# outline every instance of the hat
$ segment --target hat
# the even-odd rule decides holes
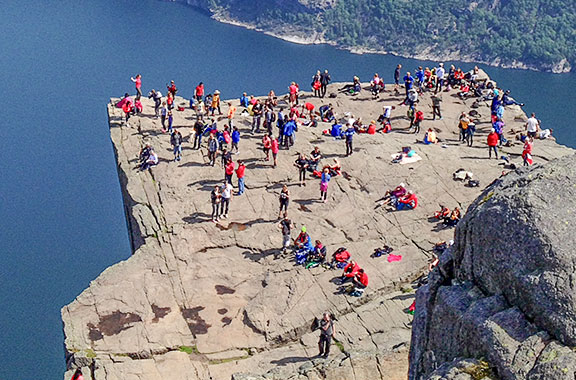
[[[215,90],[214,93],[215,94],[220,94],[220,91],[219,90]]]
[[[306,232],[306,228],[304,225],[301,229],[302,232]]]
[[[404,187],[407,186],[403,183],[400,183],[399,185],[400,187]]]

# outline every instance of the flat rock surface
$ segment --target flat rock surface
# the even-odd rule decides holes
[[[443,120],[432,121],[430,94],[423,94],[419,106],[426,114],[421,131],[434,127],[443,144],[427,145],[415,142],[423,139],[424,131],[417,135],[408,133],[407,107],[397,106],[392,115],[392,134],[356,135],[354,154],[344,158],[345,142],[321,135],[331,125],[320,122],[317,128],[299,127],[294,148],[280,151],[277,169],[262,158],[261,135],[250,135],[250,117],[236,116],[242,137],[234,162],[241,158],[246,164],[246,193],[231,200],[229,217],[217,224],[211,222],[210,191],[215,184],[222,184],[224,172],[220,165],[207,166],[207,149],[193,150],[189,139],[195,119],[194,110],[174,111],[175,126],[185,137],[182,162],[174,162],[168,135],[163,134],[150,102],[144,98],[144,115],[132,117],[126,126],[121,110],[109,104],[110,131],[116,154],[134,253],[133,257],[106,270],[75,301],[62,309],[68,367],[90,367],[95,379],[150,379],[176,376],[189,379],[230,379],[233,373],[278,373],[278,378],[288,379],[290,373],[312,380],[320,365],[327,379],[394,378],[387,371],[406,375],[411,316],[404,311],[413,302],[410,283],[426,272],[434,242],[451,239],[454,231],[429,219],[441,204],[464,209],[504,170],[503,160],[487,159],[486,133],[490,129],[489,108],[483,104],[476,109],[481,115],[473,148],[458,142],[457,119],[461,112],[469,110],[473,100],[461,101],[453,92],[443,94]],[[288,184],[292,196],[288,215],[296,225],[293,235],[304,225],[313,240],[319,239],[327,246],[329,256],[340,246],[347,247],[352,256],[369,275],[370,285],[361,298],[338,294],[338,286],[332,281],[341,271],[296,266],[291,255],[278,254],[283,240],[277,225],[278,197],[282,184]],[[293,165],[296,152],[308,153],[317,145],[324,155],[323,164],[339,158],[344,173],[330,181],[327,204],[319,202],[319,179],[308,178],[306,187],[298,186],[298,171]],[[339,117],[349,112],[367,122],[377,119],[384,105],[397,105],[403,99],[386,92],[376,100],[366,91],[355,97],[340,94],[334,99],[318,99],[305,94],[300,100],[318,106],[332,102]],[[318,365],[315,358],[317,333],[310,334],[310,322],[328,309],[337,315],[337,336],[342,348],[333,345],[332,359]],[[402,181],[419,196],[419,207],[409,211],[389,211],[377,205],[378,199]],[[535,141],[534,158],[537,164],[572,152],[551,140]],[[161,159],[159,165],[146,172],[137,171],[137,155],[144,141],[150,142]],[[407,165],[391,163],[391,156],[409,144],[423,159]],[[525,117],[520,108],[508,107],[505,118],[507,131],[522,129]],[[481,185],[474,189],[452,179],[452,174],[461,167],[471,172]],[[369,257],[375,248],[390,245],[403,260],[395,262]],[[516,164],[521,166],[520,143],[502,150]],[[339,84],[333,84],[327,92],[335,92]],[[227,121],[220,117],[219,128]],[[177,97],[176,104],[187,102]]]

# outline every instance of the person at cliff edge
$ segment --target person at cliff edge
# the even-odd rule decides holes
[[[319,356],[324,358],[328,358],[330,350],[331,341],[335,334],[335,330],[333,321],[329,312],[325,312],[321,321],[320,322],[320,335],[318,344],[319,346]]]

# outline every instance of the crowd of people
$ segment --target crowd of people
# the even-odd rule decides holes
[[[243,134],[261,135],[262,159],[272,169],[277,169],[280,150],[292,151],[299,129],[306,127],[314,127],[320,123],[330,123],[331,127],[323,131],[324,135],[344,142],[343,157],[353,156],[355,136],[361,134],[391,133],[392,129],[392,111],[405,106],[410,123],[408,131],[418,135],[425,123],[424,144],[435,144],[441,141],[431,123],[442,118],[443,93],[452,92],[463,102],[473,98],[475,102],[490,102],[490,114],[491,129],[486,141],[489,157],[499,158],[499,148],[511,143],[505,137],[504,113],[509,106],[524,106],[511,97],[509,91],[503,91],[481,76],[478,67],[466,73],[452,65],[447,71],[442,63],[434,68],[420,67],[403,75],[401,64],[395,68],[393,93],[404,97],[401,103],[393,105],[385,104],[380,115],[367,123],[347,112],[339,113],[331,100],[317,107],[310,102],[302,102],[300,87],[296,82],[289,83],[287,102],[280,100],[272,90],[263,100],[243,92],[237,102],[227,101],[223,110],[220,90],[208,94],[202,81],[194,89],[194,95],[185,106],[176,104],[177,87],[173,80],[166,85],[166,96],[156,89],[149,91],[148,96],[154,103],[154,117],[159,119],[159,131],[168,134],[175,161],[182,161],[182,147],[186,140],[174,123],[174,113],[189,107],[194,110],[195,118],[190,139],[193,150],[205,149],[207,159],[204,164],[214,166],[220,163],[224,180],[210,191],[211,219],[215,224],[230,216],[232,199],[245,193],[246,166],[242,160],[233,160],[243,147]],[[337,249],[328,261],[327,248],[319,239],[312,241],[306,227],[302,227],[297,237],[293,240],[290,233],[295,226],[288,216],[291,195],[287,185],[283,184],[279,194],[278,226],[282,234],[282,252],[286,253],[293,248],[295,261],[307,268],[323,265],[330,269],[342,269],[340,284],[353,284],[347,293],[359,297],[368,286],[368,275],[344,248]],[[319,202],[329,202],[329,184],[342,173],[341,163],[336,157],[327,162],[318,145],[309,154],[298,152],[293,163],[298,173],[298,184],[304,187],[311,178],[319,183]],[[414,210],[418,205],[418,196],[401,183],[393,189],[388,190],[376,206],[384,206],[391,211]],[[534,140],[549,138],[552,129],[541,130],[540,122],[533,113],[524,126],[526,131],[515,137],[523,144],[522,158],[525,165],[532,165]],[[135,83],[136,94],[134,98],[127,93],[116,105],[123,111],[125,124],[131,125],[131,117],[143,114],[142,95],[142,76],[138,74],[130,79]],[[459,141],[472,148],[480,117],[475,109],[462,113],[458,119]],[[337,93],[328,93],[328,85],[333,81],[327,70],[318,70],[312,79],[311,89],[315,97],[320,99],[337,97]],[[145,142],[139,154],[139,169],[145,171],[159,164],[159,157],[149,142]],[[448,226],[455,226],[462,216],[458,206],[453,211],[443,206],[434,216]],[[385,80],[376,72],[370,81],[369,88],[373,99],[377,99],[386,89]],[[358,96],[364,89],[359,77],[354,76],[352,83],[340,87],[337,92],[349,96]],[[333,335],[333,328],[324,323],[319,353],[326,356],[329,352],[329,336]],[[425,118],[422,94],[429,92],[432,112],[429,119]],[[412,157],[414,150],[404,146],[396,161]],[[399,95],[403,84],[405,95]]]

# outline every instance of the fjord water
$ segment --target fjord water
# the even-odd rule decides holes
[[[0,260],[0,379],[60,379],[64,370],[63,334],[59,311],[107,267],[130,256],[130,251],[113,151],[109,138],[105,106],[110,96],[118,96],[134,88],[129,76],[142,73],[144,92],[154,87],[164,90],[166,81],[174,79],[184,96],[190,96],[196,83],[204,80],[208,90],[220,89],[223,98],[236,97],[244,91],[261,95],[272,89],[283,93],[292,79],[306,87],[316,69],[329,68],[335,81],[345,81],[356,75],[365,80],[378,71],[389,84],[395,64],[401,63],[408,69],[431,63],[378,55],[355,55],[326,46],[300,46],[232,26],[220,24],[184,5],[153,0],[64,0],[53,2],[23,0],[0,2],[0,76],[3,89],[0,140],[2,164],[0,171]],[[576,147],[576,135],[572,132],[576,97],[572,91],[576,82],[574,74],[556,75],[523,71],[486,68],[490,75],[527,105],[526,112],[536,112],[545,127],[553,127],[560,143]]]

